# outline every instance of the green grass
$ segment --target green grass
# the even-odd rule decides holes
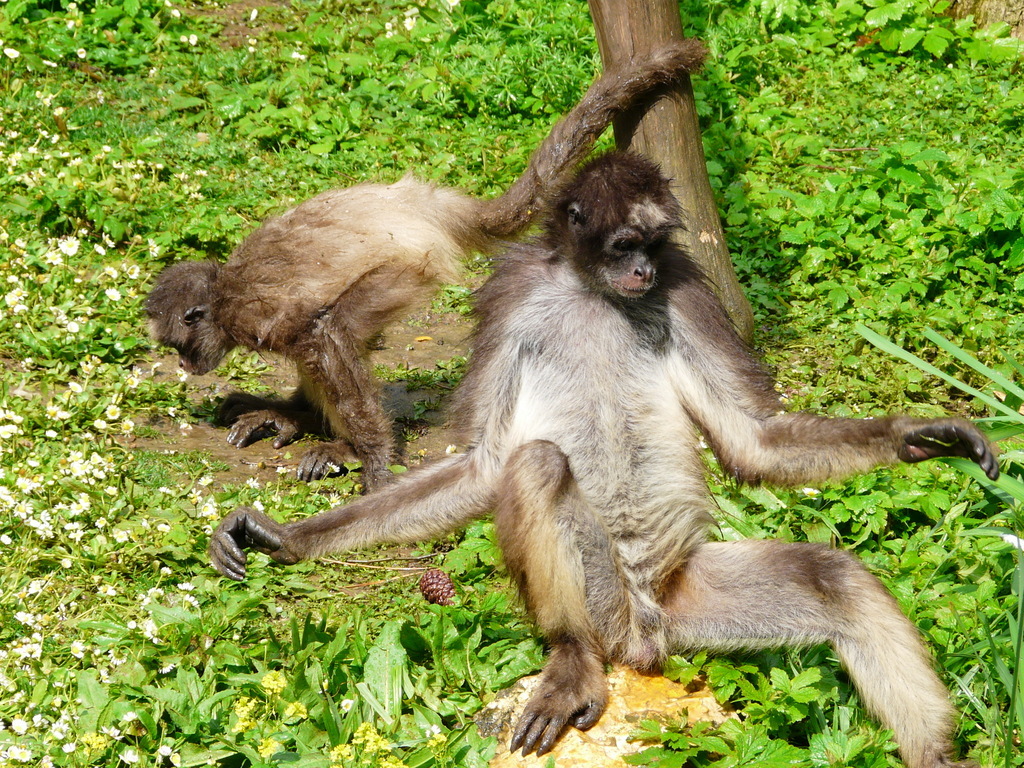
[[[552,122],[577,101],[599,66],[592,29],[583,0],[432,0],[427,4],[303,0],[243,10],[237,17],[252,33],[226,38],[227,7],[139,0],[73,3],[9,0],[0,7],[0,271],[0,547],[0,766],[247,765],[483,766],[494,748],[467,720],[496,691],[540,666],[543,648],[505,584],[490,523],[415,550],[353,555],[346,563],[275,568],[258,555],[243,586],[216,577],[204,552],[212,524],[239,504],[261,504],[282,520],[315,514],[352,495],[350,479],[302,485],[284,474],[259,482],[223,481],[225,466],[205,453],[138,448],[164,422],[187,426],[210,418],[212,403],[194,405],[189,382],[158,368],[139,308],[151,279],[164,265],[183,258],[224,257],[265,216],[330,187],[413,173],[481,195],[496,194],[512,181]],[[927,2],[725,0],[682,6],[685,28],[707,39],[714,55],[695,83],[711,176],[737,268],[759,322],[757,340],[792,406],[836,415],[986,413],[984,405],[938,377],[867,345],[855,327],[862,322],[947,373],[989,393],[1008,389],[924,333],[933,327],[997,373],[1017,379],[1024,326],[1024,93],[1019,52],[1005,34],[938,16]],[[838,486],[783,493],[715,482],[724,535],[825,541],[853,550],[882,578],[928,639],[960,713],[958,746],[983,764],[1021,765],[1021,551],[999,533],[1024,535],[1020,496],[978,486],[958,468],[936,463],[877,471]],[[827,648],[739,657],[673,659],[667,674],[683,681],[704,673],[718,696],[745,710],[745,721],[719,729],[645,722],[641,729],[662,764],[896,765],[890,736],[866,716]],[[459,585],[457,607],[429,607],[397,565],[439,564]],[[262,362],[238,355],[227,366],[233,385],[257,388]],[[459,359],[413,383],[448,383],[462,372]],[[1020,477],[1021,453],[1009,444],[1003,459],[1009,475]],[[462,309],[466,291],[452,288],[438,306]],[[395,571],[353,560],[394,557]]]

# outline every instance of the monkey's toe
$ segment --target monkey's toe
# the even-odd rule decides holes
[[[345,464],[356,459],[355,453],[350,445],[344,441],[338,440],[319,444],[310,448],[302,457],[296,471],[299,479],[307,482],[321,479],[333,474],[347,474]]]

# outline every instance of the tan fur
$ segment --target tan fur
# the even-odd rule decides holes
[[[275,447],[282,447],[318,422],[335,441],[312,448],[301,459],[297,472],[302,479],[317,479],[355,454],[363,462],[363,481],[370,487],[386,481],[394,450],[391,428],[366,362],[368,343],[389,323],[424,304],[441,283],[457,282],[463,260],[474,251],[491,251],[501,238],[515,236],[531,224],[546,195],[588,154],[598,136],[618,114],[702,64],[706,50],[698,40],[683,40],[663,47],[599,78],[532,155],[528,168],[504,195],[483,201],[408,176],[391,185],[367,183],[323,193],[270,220],[245,239],[223,266],[210,262],[178,263],[160,275],[146,305],[153,337],[180,351],[182,367],[197,374],[212,370],[234,346],[282,353],[300,366],[301,388],[287,401],[230,395],[221,410],[222,421],[232,427],[227,439],[239,448],[276,431]]]
[[[245,507],[234,512],[215,531],[209,552],[217,569],[236,580],[245,577],[246,547],[260,548],[282,563],[371,543],[404,542],[449,531],[492,509],[506,564],[552,650],[539,687],[514,730],[511,747],[544,754],[566,727],[588,728],[599,717],[607,696],[600,666],[613,659],[649,669],[674,650],[733,650],[822,643],[833,644],[868,708],[895,733],[907,768],[943,768],[950,765],[952,709],[917,631],[884,588],[853,556],[818,545],[774,541],[708,542],[713,510],[697,437],[703,435],[726,470],[741,480],[804,484],[813,478],[842,477],[875,465],[953,455],[972,457],[992,479],[999,475],[994,456],[981,432],[958,419],[833,419],[782,411],[770,378],[742,343],[697,266],[669,237],[662,221],[680,222],[667,182],[655,166],[633,155],[613,153],[588,164],[554,200],[545,233],[537,241],[511,248],[478,294],[479,323],[470,369],[461,386],[460,414],[469,434],[469,452],[410,473],[373,496],[285,526]]]

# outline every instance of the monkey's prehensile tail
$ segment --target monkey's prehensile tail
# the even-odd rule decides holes
[[[593,83],[577,106],[554,126],[547,137],[531,156],[527,170],[501,197],[483,202],[478,226],[491,237],[507,237],[519,233],[531,222],[542,205],[543,197],[585,158],[600,135],[615,118],[635,105],[638,100],[658,87],[671,83],[682,75],[700,70],[708,52],[703,42],[694,38],[687,38],[663,47],[637,58],[625,65],[606,72]]]

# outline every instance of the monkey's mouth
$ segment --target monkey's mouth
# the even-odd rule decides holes
[[[180,368],[190,375],[203,375],[207,373],[216,366],[210,366],[204,363],[198,363],[194,362],[184,355],[179,358],[179,364]]]
[[[629,298],[639,298],[645,295],[653,285],[654,281],[653,277],[646,279],[631,276],[612,281],[612,285],[619,294],[621,296]]]

